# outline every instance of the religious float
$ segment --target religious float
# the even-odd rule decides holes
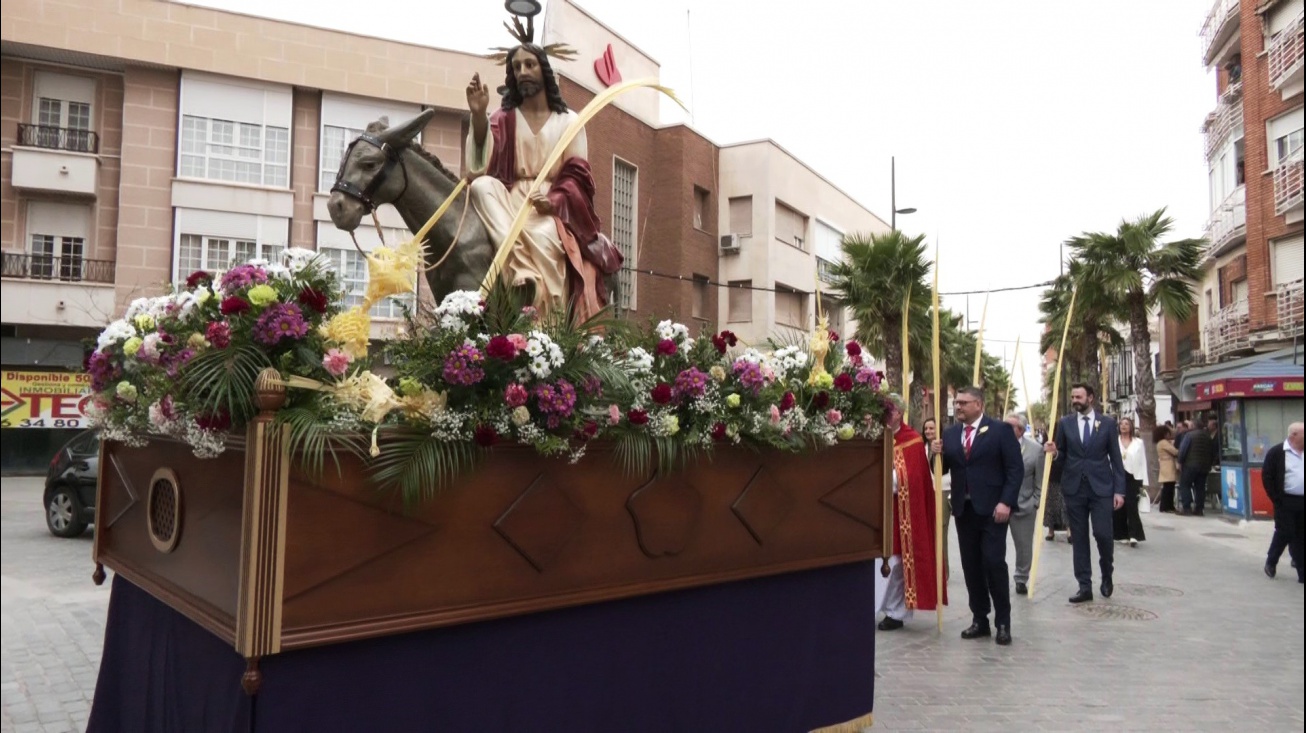
[[[568,176],[588,176],[582,161],[560,159],[593,105],[559,128],[553,159],[494,190],[458,179],[410,142],[424,120],[371,127],[345,154],[330,207],[337,224],[351,230],[377,205],[393,203],[417,231],[411,242],[370,253],[366,302],[345,310],[340,280],[315,252],[291,248],[279,262],[248,261],[221,273],[195,272],[168,294],[138,300],[103,332],[88,363],[103,442],[94,549],[96,583],[116,574],[90,730],[814,730],[858,730],[871,722],[875,563],[890,553],[892,504],[885,499],[892,454],[881,434],[887,388],[856,345],[818,324],[807,344],[741,344],[730,331],[696,334],[672,320],[637,328],[599,312],[582,320],[576,293],[610,272],[595,219],[587,230]],[[404,334],[378,352],[369,343],[368,309],[382,298],[412,291],[423,269],[439,306],[411,314]],[[522,288],[550,234],[568,255],[569,298],[558,308],[547,275]],[[511,126],[497,113],[469,147],[512,146]],[[547,70],[547,55],[519,25],[521,50]],[[486,215],[487,200],[507,202],[508,217]],[[481,168],[489,179],[502,158],[487,154]],[[530,200],[533,190],[548,191],[549,207]]]

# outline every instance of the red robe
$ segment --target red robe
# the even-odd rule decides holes
[[[935,499],[932,475],[923,438],[911,426],[903,425],[894,437],[894,468],[898,482],[898,492],[895,498],[895,513],[894,553],[901,558],[907,610],[934,610],[936,606],[936,574]],[[947,604],[946,583],[942,603]]]

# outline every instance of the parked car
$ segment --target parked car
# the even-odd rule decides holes
[[[49,465],[44,493],[44,503],[47,526],[50,532],[57,537],[70,538],[80,536],[94,520],[98,469],[99,438],[96,430],[86,430],[75,436],[56,452]]]

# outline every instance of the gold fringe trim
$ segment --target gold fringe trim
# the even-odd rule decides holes
[[[866,728],[873,726],[873,713],[867,713],[867,714],[853,720],[842,723],[813,730],[811,733],[860,733]]]

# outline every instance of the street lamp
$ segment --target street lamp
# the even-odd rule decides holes
[[[510,14],[527,18],[531,18],[542,11],[542,7],[538,0],[505,0],[505,8]]]
[[[896,206],[896,159],[891,155],[891,230],[896,231],[896,217],[899,213],[905,215],[915,213],[918,209],[910,207],[899,209]]]

